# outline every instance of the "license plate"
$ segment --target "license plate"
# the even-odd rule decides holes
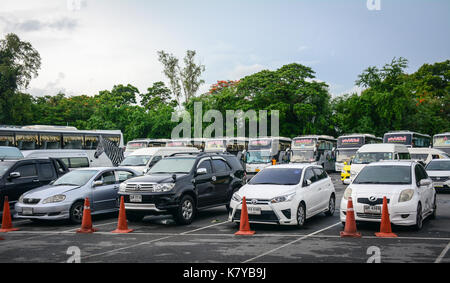
[[[33,215],[33,208],[23,208],[22,210],[22,214],[25,215]]]
[[[130,195],[130,202],[142,202],[142,195]]]
[[[364,208],[364,213],[377,214],[381,214],[381,211],[382,207],[380,206],[375,206],[365,205]]]
[[[249,206],[247,207],[248,213],[248,214],[255,215],[261,215],[261,208],[259,207],[255,207]]]
[[[434,187],[443,187],[443,183],[439,182],[435,182],[434,185]]]

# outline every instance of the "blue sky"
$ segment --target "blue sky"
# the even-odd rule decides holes
[[[2,0],[0,7],[0,31],[2,36],[8,32],[16,32],[23,40],[30,41],[41,54],[43,62],[39,77],[33,80],[28,91],[34,95],[53,94],[63,91],[71,95],[84,94],[93,95],[104,89],[111,89],[114,84],[133,84],[143,91],[154,82],[165,79],[155,53],[159,50],[165,50],[182,58],[187,48],[198,51],[198,60],[207,67],[203,77],[206,83],[200,90],[205,91],[218,80],[238,79],[263,69],[276,69],[285,64],[296,62],[312,67],[318,79],[329,84],[331,94],[337,95],[354,90],[354,82],[362,71],[372,65],[380,66],[401,55],[409,60],[409,72],[413,72],[424,63],[432,63],[450,59],[450,0],[380,0],[381,10],[368,10],[366,0],[220,0],[168,0],[160,1],[136,0],[68,0],[81,2],[80,9],[70,10],[66,0]]]

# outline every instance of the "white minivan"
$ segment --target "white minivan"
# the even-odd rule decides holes
[[[142,173],[144,174],[155,164],[160,160],[165,157],[169,156],[175,153],[184,152],[199,152],[198,148],[192,147],[169,147],[171,148],[163,147],[155,147],[151,148],[142,148],[135,151],[130,154],[124,159],[120,165],[120,167],[127,167]]]
[[[95,167],[92,160],[89,160],[89,156],[86,150],[75,150],[71,149],[69,150],[59,149],[57,150],[42,150],[22,151],[25,158],[58,158],[62,160],[70,170],[81,168],[91,167]]]
[[[384,143],[380,143],[378,144],[367,144],[361,147],[357,152],[351,164],[350,175],[349,179],[344,180],[344,184],[350,184],[364,167],[368,164],[375,162],[386,160],[410,160],[411,158],[407,145],[390,144]]]

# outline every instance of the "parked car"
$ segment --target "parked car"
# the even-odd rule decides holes
[[[141,221],[145,215],[162,214],[172,214],[177,224],[190,224],[195,217],[197,210],[220,206],[224,205],[228,207],[231,197],[243,184],[244,170],[235,156],[230,154],[198,153],[177,153],[163,159],[154,165],[145,176],[131,179],[121,184],[119,195],[125,197],[125,205],[128,221]]]
[[[140,175],[140,173],[134,170],[126,168],[107,168],[84,168],[71,171],[50,184],[25,193],[20,198],[15,207],[16,213],[14,217],[35,220],[55,220],[68,219],[74,223],[81,223],[84,203],[86,197],[90,198],[91,215],[118,211],[118,192],[120,183],[132,178]]]
[[[323,212],[330,216],[334,214],[335,208],[335,189],[331,179],[322,166],[309,164],[288,164],[268,167],[262,170],[237,192],[233,196],[230,205],[230,211],[229,220],[233,222],[240,223],[242,200],[246,196],[247,209],[250,223],[276,224],[283,225],[296,225],[301,228],[307,219],[315,215]]]
[[[418,230],[422,229],[423,221],[427,216],[435,217],[437,210],[436,193],[432,184],[432,180],[428,177],[427,173],[422,165],[414,161],[389,161],[372,163],[364,167],[351,184],[345,191],[340,206],[340,218],[343,224],[345,224],[348,198],[352,196],[355,214],[355,218],[357,222],[381,222],[383,198],[386,197],[388,201],[388,206],[391,222],[396,225],[413,226]]]
[[[138,149],[132,152],[124,159],[120,165],[122,167],[127,167],[143,173],[144,174],[156,163],[163,158],[175,153],[180,152],[199,152],[198,148],[190,147],[155,147],[150,148],[144,148]]]
[[[426,166],[426,170],[431,179],[432,179],[434,188],[437,190],[449,190],[450,188],[450,159],[440,159],[438,160],[433,160]]]
[[[14,147],[12,147],[0,146],[0,161],[9,160],[16,160],[23,159],[24,157],[20,150],[18,148]]]
[[[6,161],[0,162],[0,193],[1,209],[3,209],[3,205],[4,197],[7,196],[11,205],[15,203],[22,194],[35,188],[49,184],[52,181],[66,174],[69,170],[62,160],[51,158],[40,158],[38,159],[24,159],[13,161]]]

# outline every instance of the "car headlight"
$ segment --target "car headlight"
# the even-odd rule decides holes
[[[232,200],[237,202],[241,202],[242,199],[241,196],[236,193],[234,193],[232,197]]]
[[[347,188],[344,193],[343,198],[346,200],[348,200],[349,196],[350,198],[352,194],[352,188],[348,187]]]
[[[19,203],[23,203],[24,195],[21,195],[18,201]]]
[[[401,202],[406,202],[411,200],[414,195],[414,190],[412,189],[405,189],[407,190],[403,190],[400,195],[398,200],[399,204]]]
[[[156,184],[153,189],[154,192],[165,192],[169,191],[173,189],[175,185],[175,183],[164,183],[162,184]]]
[[[62,195],[57,195],[47,198],[43,201],[43,204],[52,203],[56,203],[64,201],[66,198],[66,196],[61,194]]]
[[[119,192],[125,192],[126,190],[127,183],[126,182],[122,182],[119,186]]]
[[[294,197],[297,194],[293,193],[288,195],[272,198],[271,203],[277,203],[291,201]]]

